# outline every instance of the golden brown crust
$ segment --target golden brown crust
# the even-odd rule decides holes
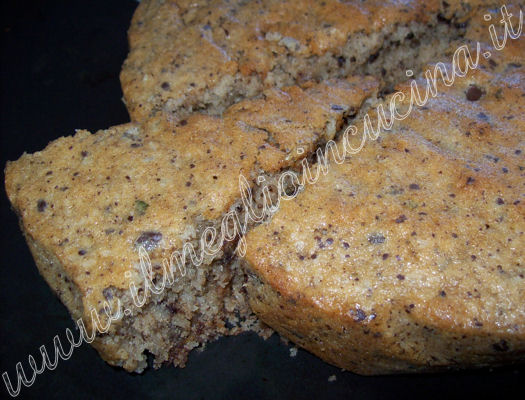
[[[439,95],[421,108],[415,108],[407,119],[395,122],[392,133],[383,133],[378,141],[367,140],[363,150],[340,165],[332,163],[327,175],[306,189],[293,201],[285,202],[269,224],[259,226],[248,234],[247,263],[255,275],[249,290],[251,306],[261,319],[290,339],[335,365],[363,374],[378,374],[479,366],[522,360],[525,353],[525,252],[525,174],[523,134],[525,130],[524,40],[516,40],[490,61],[482,59],[480,68],[462,79],[457,78],[451,88],[439,85]],[[481,98],[468,93],[474,87],[482,92]],[[409,97],[409,85],[401,85],[399,89]],[[398,102],[401,113],[404,103]]]

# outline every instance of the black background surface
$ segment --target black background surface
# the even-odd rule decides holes
[[[106,365],[89,345],[84,344],[75,350],[70,360],[60,362],[56,370],[40,374],[31,388],[22,388],[21,398],[116,398],[231,399],[235,398],[298,399],[454,398],[498,397],[502,399],[520,391],[518,385],[525,375],[525,367],[515,367],[433,375],[374,377],[363,377],[331,367],[301,349],[295,358],[289,357],[289,348],[275,336],[266,341],[249,334],[233,338],[224,338],[209,345],[205,352],[193,352],[185,369],[166,367],[158,371],[150,370],[141,375],[129,374]],[[74,129],[87,129],[93,131],[128,121],[128,116],[122,101],[118,75],[127,51],[126,31],[137,3],[130,0],[98,1],[46,1],[31,3],[19,1],[2,2],[1,105],[1,160],[2,170],[7,160],[16,160],[24,151],[33,152],[43,149],[50,140],[74,133]],[[0,373],[8,371],[11,379],[15,379],[15,365],[19,360],[28,370],[28,354],[37,355],[38,349],[43,344],[52,353],[52,339],[57,333],[65,343],[65,329],[74,327],[66,309],[53,294],[38,273],[9,204],[2,184],[0,203],[2,235],[0,260]],[[2,381],[0,391],[0,398],[8,395]],[[329,375],[336,375],[336,382],[328,382]]]

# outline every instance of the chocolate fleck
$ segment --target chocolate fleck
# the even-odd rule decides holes
[[[102,294],[103,292],[103,295],[108,301],[112,299],[113,298],[113,294],[111,289],[109,288],[104,288]]]
[[[372,244],[380,244],[385,242],[385,237],[381,234],[373,234],[368,236],[368,241]]]
[[[45,200],[40,199],[37,203],[37,210],[40,212],[44,212],[47,207],[47,204]]]
[[[359,322],[360,322],[366,319],[367,316],[365,312],[360,309],[358,309],[354,312],[356,313],[351,313],[354,314],[354,321]]]
[[[470,86],[466,93],[466,96],[467,100],[472,101],[476,101],[480,99],[483,93],[481,89],[478,87],[474,85]]]
[[[135,244],[136,247],[143,247],[146,251],[150,251],[154,249],[162,239],[162,233],[155,231],[145,231],[136,239]]]
[[[395,221],[397,223],[402,223],[406,221],[407,219],[408,218],[404,215],[400,215]]]

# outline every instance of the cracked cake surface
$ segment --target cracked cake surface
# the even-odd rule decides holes
[[[525,350],[525,150],[523,136],[525,129],[525,97],[524,41],[518,38],[500,52],[484,42],[480,50],[494,52],[490,60],[480,59],[480,66],[450,86],[437,85],[437,94],[422,107],[415,107],[407,118],[394,122],[391,131],[383,131],[375,141],[368,138],[361,151],[354,155],[348,152],[344,160],[332,161],[318,182],[307,186],[296,199],[284,203],[269,223],[260,225],[248,233],[246,261],[252,278],[248,287],[250,304],[259,317],[280,333],[334,365],[366,375],[473,367],[522,361]],[[398,91],[406,96],[397,103],[401,115],[408,110],[411,85],[399,84]],[[361,139],[359,135],[351,140],[339,139],[339,150],[359,147]],[[423,93],[426,81],[423,75],[416,80]],[[388,111],[390,96],[382,103]],[[371,109],[372,121],[377,117]]]
[[[141,121],[163,110],[176,121],[195,110],[203,110],[212,114],[219,114],[227,107],[243,98],[256,96],[266,88],[293,85],[306,81],[348,76],[355,73],[381,75],[391,84],[402,78],[406,68],[415,68],[433,60],[435,54],[446,47],[450,38],[461,34],[465,21],[482,6],[498,5],[492,1],[371,1],[305,0],[289,2],[269,1],[252,2],[215,0],[203,1],[148,0],[141,2],[133,18],[129,32],[130,52],[120,73],[125,102],[132,119]]]

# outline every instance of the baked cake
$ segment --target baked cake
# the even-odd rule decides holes
[[[503,53],[491,48],[484,13],[498,13],[492,1],[398,1],[248,2],[143,0],[135,14],[130,31],[130,53],[121,73],[124,95],[133,122],[91,134],[85,131],[54,141],[44,151],[25,155],[6,166],[6,189],[40,272],[77,319],[83,318],[87,328],[109,324],[109,330],[99,332],[93,344],[107,362],[138,373],[146,367],[148,353],[153,354],[155,367],[167,361],[183,367],[189,351],[217,337],[252,330],[267,336],[271,331],[264,323],[333,364],[364,374],[402,372],[485,365],[522,359],[524,350],[523,211],[523,145],[524,119],[523,40],[509,41]],[[334,138],[340,145],[346,126],[389,101],[394,84],[405,80],[407,67],[417,75],[427,62],[451,59],[454,39],[478,41],[495,56],[451,87],[439,87],[439,95],[375,141],[369,139],[362,151],[331,167],[316,185],[307,185],[297,198],[282,203],[281,209],[255,220],[247,217],[294,190],[291,180],[280,193],[277,185],[287,173],[300,173],[306,162],[315,164],[324,145]],[[108,317],[106,311],[116,311],[120,302],[122,314]],[[409,93],[411,87],[401,83],[397,89]]]

